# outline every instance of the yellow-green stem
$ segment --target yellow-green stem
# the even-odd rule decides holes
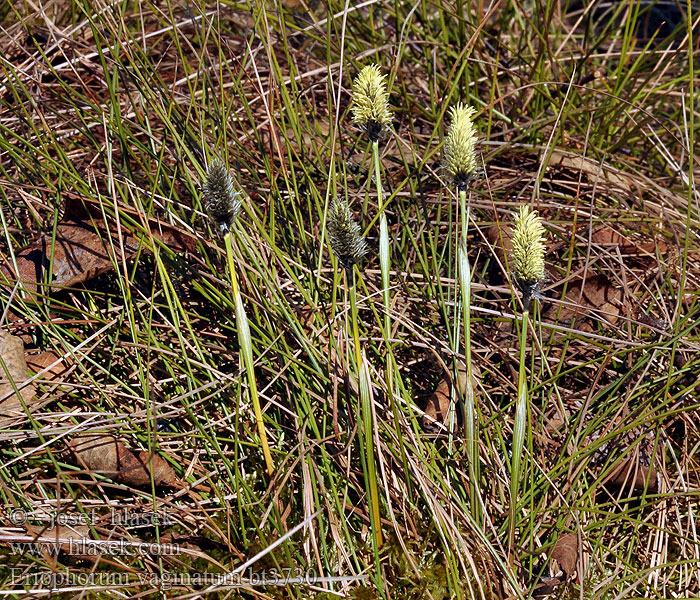
[[[379,158],[378,143],[376,140],[372,145],[378,208],[380,212],[380,232],[379,251],[380,263],[383,291],[383,299],[385,316],[384,320],[385,332],[387,337],[386,341],[388,346],[391,333],[390,302],[389,279],[390,255],[390,251],[388,227],[383,201],[380,164]]]
[[[370,517],[375,544],[375,553],[378,561],[377,551],[383,544],[381,527],[376,469],[374,454],[374,430],[372,416],[371,398],[369,388],[368,374],[366,369],[364,355],[361,350],[359,338],[358,317],[354,267],[347,272],[350,290],[351,315],[360,399],[361,420],[365,446],[365,452],[367,491],[370,502]]]
[[[372,143],[378,206],[380,211],[380,244],[379,252],[383,291],[384,317],[384,333],[387,351],[387,356],[385,374],[388,398],[399,434],[401,436],[397,409],[394,402],[394,397],[396,365],[391,344],[390,289],[390,265],[391,253],[389,239],[388,225],[383,200],[378,146],[378,142]],[[403,457],[405,451],[402,439],[400,443]]]
[[[255,376],[252,349],[252,341],[247,317],[238,286],[232,245],[231,232],[225,234],[225,240],[227,263],[233,294],[236,313],[236,321],[240,351],[242,356],[247,375],[249,392],[254,411],[256,422],[268,475],[272,475],[274,471],[272,459],[264,425]]]
[[[357,372],[359,374],[362,362],[361,348],[359,339],[358,312],[357,307],[355,278],[354,267],[352,267],[346,271],[349,291],[351,310],[351,323],[353,338]]]
[[[528,417],[528,395],[526,373],[526,355],[527,335],[529,316],[529,311],[527,308],[522,314],[522,320],[520,332],[520,357],[517,399],[516,398],[512,448],[512,461],[510,491],[510,504],[508,534],[508,547],[511,554],[511,565],[513,561],[514,532],[516,521],[518,500],[521,478],[521,473],[524,467],[523,460],[524,440]]]
[[[482,523],[482,504],[479,487],[480,471],[477,417],[474,396],[471,345],[471,270],[468,256],[467,239],[469,212],[467,205],[466,191],[460,189],[459,193],[460,205],[461,233],[457,254],[459,269],[459,280],[460,284],[466,373],[464,389],[460,390],[463,396],[465,419],[465,433],[469,463],[471,506],[472,515],[477,523]]]

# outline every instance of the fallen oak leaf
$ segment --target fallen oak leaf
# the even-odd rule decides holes
[[[70,556],[81,559],[95,562],[100,555],[94,540],[90,539],[90,528],[86,525],[76,525],[70,526],[58,525],[51,528],[42,527],[25,524],[25,528],[32,539],[29,543],[35,545],[41,552],[45,560],[54,562],[59,550]]]
[[[532,598],[545,598],[556,592],[560,586],[574,576],[577,570],[578,554],[578,537],[576,533],[568,533],[559,537],[557,541],[549,553],[550,564],[549,566],[550,576],[540,576],[533,590]]]
[[[427,403],[424,409],[425,416],[422,423],[425,430],[432,431],[439,430],[449,426],[449,420],[451,400],[452,378],[446,374],[438,384],[435,390],[428,399]],[[458,368],[458,375],[457,390],[464,390],[467,382],[466,367],[461,361]],[[477,366],[472,364],[472,388],[476,397],[477,391],[477,382],[479,378],[479,371]],[[455,407],[455,419],[458,426],[462,425],[461,399],[457,398],[457,402]]]
[[[556,562],[563,573],[566,580],[574,576],[577,571],[578,557],[578,535],[575,533],[568,533],[559,537],[550,553],[550,559]],[[556,571],[556,567],[551,570]]]
[[[37,374],[48,367],[48,371],[44,372],[41,377],[42,380],[58,380],[64,376],[72,365],[72,361],[70,357],[65,358],[53,351],[48,351],[35,355],[27,355],[26,360],[28,367]]]
[[[601,247],[610,249],[619,248],[621,254],[626,255],[640,255],[655,256],[657,252],[663,255],[667,252],[668,246],[665,241],[653,239],[644,241],[635,242],[630,240],[611,227],[606,225],[594,231],[591,235],[591,241]]]
[[[598,274],[590,276],[585,279],[585,286],[583,280],[577,280],[569,283],[564,299],[565,304],[556,303],[551,305],[544,311],[544,315],[549,319],[559,322],[569,324],[578,317],[587,317],[595,319],[595,315],[599,315],[603,320],[613,325],[617,323],[619,316],[622,312],[624,294],[623,290],[615,288],[605,275]],[[583,326],[578,327],[585,332],[592,330],[591,325],[587,323]]]
[[[34,383],[24,384],[30,377],[24,351],[24,344],[21,339],[7,332],[0,330],[0,429],[5,429],[20,419],[26,417],[25,405],[30,412],[36,401]]]
[[[180,553],[180,545],[169,543],[162,538],[158,544],[144,542],[137,538],[121,539],[114,539],[114,532],[108,532],[108,539],[94,539],[89,525],[58,525],[50,528],[25,524],[25,528],[31,538],[30,544],[37,546],[46,560],[55,560],[59,551],[66,555],[93,563],[107,555],[132,554],[136,548],[139,554],[154,554],[160,552],[169,552]]]
[[[198,240],[194,234],[165,222],[155,217],[148,217],[139,211],[124,205],[119,205],[119,215],[125,215],[149,231],[152,236],[176,253],[181,253],[192,251],[196,246]],[[98,200],[77,196],[67,196],[64,212],[64,221],[82,223],[95,229],[96,226],[101,229],[97,224],[104,224],[104,205]],[[122,218],[119,229],[113,224],[109,227],[113,237],[117,238],[127,236],[133,238],[133,233]]]
[[[176,474],[167,462],[159,456],[142,450],[136,454],[130,450],[114,436],[106,434],[85,434],[73,438],[68,445],[77,463],[87,470],[104,476],[119,482],[137,487],[150,485],[152,475],[155,486],[171,485],[177,482]]]
[[[17,270],[6,260],[0,266],[0,283],[14,284],[19,278],[29,292],[34,293],[46,281],[45,272],[52,264],[51,289],[74,286],[114,269],[111,246],[107,238],[112,238],[118,253],[127,259],[132,258],[145,246],[123,223],[118,231],[115,226],[103,227],[102,215],[99,219],[90,217],[89,210],[83,218],[75,218],[76,210],[72,208],[68,213],[71,218],[63,221],[57,228],[55,235],[43,233],[31,243],[14,254]],[[148,219],[148,226],[153,238],[168,246],[175,254],[193,250],[196,244],[196,238],[188,233],[156,219]]]
[[[620,171],[604,162],[599,163],[592,159],[580,155],[558,150],[554,150],[550,156],[549,167],[558,167],[571,170],[577,173],[582,173],[586,175],[593,181],[607,181],[610,185],[618,188],[632,195],[641,196],[643,188],[637,180],[627,174]]]
[[[440,425],[446,426],[449,420],[451,400],[451,380],[446,374],[438,384],[434,392],[430,396],[424,409],[423,428],[426,430],[437,430],[441,429]],[[455,419],[458,421],[461,416],[460,412],[455,406]]]
[[[660,480],[659,473],[654,467],[641,464],[637,457],[632,456],[620,461],[612,470],[608,477],[604,481],[604,485],[611,485],[628,490],[630,492],[645,490],[650,493],[657,493],[659,490],[659,484]]]
[[[119,480],[125,483],[138,486],[143,486],[150,485],[151,480],[148,471],[152,472],[155,486],[166,485],[171,485],[177,482],[177,478],[175,472],[163,458],[156,454],[145,451],[139,451],[137,457],[137,463],[124,469],[119,476]]]

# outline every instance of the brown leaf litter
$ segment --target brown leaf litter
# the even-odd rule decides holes
[[[73,438],[68,445],[76,463],[90,472],[104,476],[124,484],[138,487],[149,486],[151,482],[151,475],[156,486],[164,486],[176,484],[177,480],[175,472],[165,460],[159,456],[145,451],[133,452],[114,436],[107,434],[84,434]]]
[[[567,580],[573,577],[577,573],[578,555],[578,535],[575,533],[568,533],[560,536],[550,553],[550,559],[557,562],[552,567],[552,571],[556,571],[556,565],[560,568],[563,574],[563,578]]]
[[[561,535],[550,551],[549,556],[550,561],[549,566],[550,576],[541,576],[535,588],[533,594],[533,598],[543,598],[552,594],[564,583],[573,579],[576,575],[578,571],[579,549],[579,539],[577,533],[566,533]]]
[[[50,528],[27,524],[23,525],[32,539],[30,543],[36,545],[40,550],[44,559],[51,563],[54,562],[58,550],[70,556],[80,559],[95,561],[99,554],[91,550],[94,543],[90,537],[90,528],[86,525],[57,525]]]
[[[49,370],[42,374],[41,380],[59,380],[65,376],[72,365],[72,360],[69,356],[65,358],[53,351],[47,351],[36,355],[26,354],[26,361],[29,368],[37,374],[47,368]]]
[[[422,420],[422,425],[425,430],[438,432],[449,425],[451,398],[453,379],[450,375],[446,374],[438,384],[435,390],[430,396],[423,410],[425,414]],[[466,365],[459,361],[458,366],[458,373],[457,390],[464,390],[467,382]],[[479,371],[476,365],[472,363],[472,388],[477,399],[478,395],[478,389]],[[455,425],[460,426],[463,421],[461,408],[462,403],[459,398],[456,406]]]
[[[580,331],[592,332],[595,320],[602,320],[612,325],[616,324],[623,310],[624,294],[623,290],[615,287],[606,275],[600,274],[593,274],[585,279],[578,279],[568,284],[563,303],[551,303],[542,314],[548,319],[569,325],[573,323]],[[584,317],[591,319],[592,321],[578,322]]]
[[[0,429],[7,429],[19,419],[23,419],[36,403],[34,383],[23,385],[30,377],[24,351],[24,344],[20,338],[0,329]]]
[[[112,270],[116,262],[133,258],[139,251],[148,248],[123,221],[119,226],[112,220],[106,227],[100,210],[88,201],[84,203],[74,200],[67,205],[63,221],[58,226],[54,237],[52,233],[42,233],[31,243],[15,253],[17,269],[7,258],[0,265],[0,282],[5,279],[12,285],[19,279],[32,294],[47,280],[47,269],[52,268],[50,279],[52,290],[77,285]],[[183,253],[194,249],[197,240],[193,235],[154,218],[149,218],[147,222],[150,233],[154,239],[166,245],[175,253]],[[119,207],[120,211],[132,215],[137,221],[141,218],[136,211]]]
[[[543,303],[543,316],[546,320],[589,333],[595,331],[599,323],[616,326],[620,325],[621,317],[626,317],[652,328],[664,330],[668,325],[663,318],[654,317],[636,300],[639,283],[633,277],[629,283],[630,289],[624,284],[611,278],[602,271],[589,269],[560,282],[547,291]],[[611,226],[604,225],[591,232],[590,242],[614,260],[616,266],[623,260],[623,267],[641,270],[639,274],[652,273],[660,255],[666,255],[671,249],[663,239],[624,236]],[[486,237],[497,261],[491,263],[489,282],[495,286],[504,284],[503,269],[512,246],[510,238],[512,231],[507,225],[495,225],[486,230]],[[562,299],[561,290],[565,284],[566,291]]]

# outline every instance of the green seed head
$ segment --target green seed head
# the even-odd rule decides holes
[[[220,159],[213,159],[208,166],[206,181],[203,186],[204,207],[213,223],[218,229],[220,233],[224,234],[230,231],[241,206],[240,194],[235,191],[232,177],[226,165]]]
[[[379,67],[375,65],[370,65],[363,68],[353,83],[352,88],[353,92],[352,121],[361,128],[372,142],[376,142],[384,131],[391,125],[392,115],[388,105],[388,94],[386,88],[385,76],[381,74]]]
[[[451,123],[449,127],[445,144],[445,168],[453,183],[461,190],[466,190],[470,181],[474,175],[477,167],[477,162],[475,149],[476,139],[476,133],[472,118],[476,111],[473,107],[469,107],[460,103],[450,109]]]
[[[546,231],[539,216],[527,206],[521,206],[516,217],[512,241],[512,257],[511,268],[517,284],[524,296],[524,304],[528,304],[532,296],[536,296],[539,285],[545,280],[545,270],[544,263]]]
[[[360,227],[354,220],[347,202],[343,199],[335,199],[331,204],[328,215],[327,221],[328,233],[332,250],[344,268],[349,269],[363,257],[368,251],[367,243],[361,233]]]

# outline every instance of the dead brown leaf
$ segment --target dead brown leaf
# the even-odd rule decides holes
[[[45,271],[52,264],[51,289],[73,286],[89,280],[113,269],[111,241],[117,253],[116,260],[126,259],[132,258],[143,245],[123,224],[120,231],[115,226],[105,227],[101,216],[90,219],[90,212],[96,212],[88,205],[80,211],[74,201],[66,210],[66,217],[58,226],[54,240],[52,234],[43,233],[33,242],[16,253],[17,272],[7,259],[0,266],[0,281],[6,278],[11,284],[19,278],[30,292],[36,292],[38,286],[46,280]],[[154,238],[160,241],[177,253],[183,253],[194,248],[196,241],[193,236],[156,219],[150,219],[148,224]]]
[[[583,173],[593,181],[607,181],[611,185],[631,194],[638,194],[642,191],[638,181],[606,164],[601,164],[593,160],[580,155],[575,155],[555,150],[550,157],[549,166],[562,168]]]
[[[608,226],[603,226],[591,234],[591,241],[596,244],[603,246],[616,246],[625,245],[629,243],[627,239],[614,229]]]
[[[568,286],[565,298],[565,304],[551,304],[545,312],[545,316],[549,319],[568,324],[578,317],[594,317],[594,321],[602,319],[614,325],[622,311],[624,294],[622,290],[615,288],[606,275],[599,274],[587,277],[584,284],[583,280],[572,281]],[[583,323],[576,326],[585,331],[589,331],[593,328],[587,323]]]
[[[637,457],[628,457],[615,466],[610,474],[605,480],[605,484],[613,485],[628,490],[629,492],[646,490],[650,493],[657,493],[659,490],[659,475],[657,470],[653,467],[640,464]]]
[[[605,225],[592,233],[591,237],[591,241],[596,244],[609,249],[615,248],[619,248],[621,255],[638,255],[655,256],[657,251],[662,254],[666,253],[668,249],[668,245],[662,240],[649,239],[637,241],[633,241],[627,238],[609,226]]]
[[[429,398],[424,410],[423,427],[427,430],[431,430],[440,429],[439,425],[448,426],[449,422],[450,398],[451,394],[452,378],[445,375]],[[460,362],[459,367],[457,387],[458,390],[464,390],[467,382],[466,369],[465,365]],[[479,371],[477,366],[472,364],[472,386],[476,397],[478,393],[477,382],[479,378]],[[456,411],[457,424],[461,426],[462,420],[462,416],[459,406]]]
[[[37,373],[52,365],[57,361],[61,361],[42,374],[41,380],[58,380],[64,377],[70,367],[72,362],[70,358],[62,359],[60,355],[53,351],[49,351],[34,355],[26,355],[26,361],[28,366],[33,372]]]
[[[6,429],[18,419],[25,418],[26,414],[23,402],[31,412],[32,406],[35,402],[35,393],[34,384],[22,385],[30,376],[24,352],[24,344],[21,339],[7,332],[0,330],[0,429]],[[19,397],[14,390],[19,388]]]
[[[152,473],[155,486],[168,485],[175,483],[177,479],[175,473],[165,460],[156,454],[152,455],[146,451],[141,451],[136,454],[125,447],[123,443],[113,436],[106,434],[85,434],[72,439],[68,444],[78,464],[90,471],[129,485],[138,487],[150,485]]]
[[[86,560],[95,561],[99,555],[95,550],[96,546],[90,537],[90,528],[86,525],[73,525],[69,526],[59,525],[49,528],[25,524],[25,528],[32,539],[31,543],[37,546],[46,560],[53,562],[57,553],[52,551],[55,547],[69,556]],[[48,546],[52,546],[51,551]]]
[[[423,427],[427,430],[431,430],[436,428],[436,424],[446,425],[448,421],[450,404],[451,379],[445,375],[429,398],[426,406],[424,409]]]
[[[568,533],[560,536],[550,553],[550,558],[558,564],[567,579],[573,577],[577,570],[578,556],[578,535],[575,533]]]

